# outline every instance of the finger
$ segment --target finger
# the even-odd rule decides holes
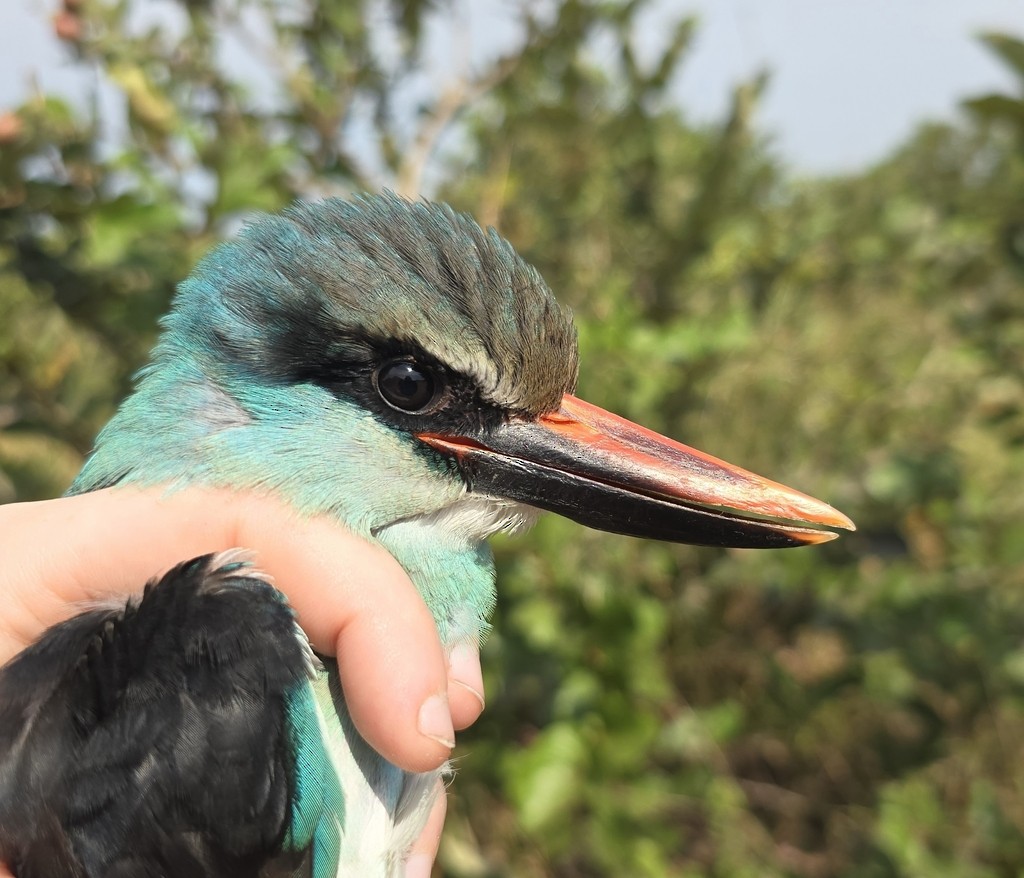
[[[455,736],[447,696],[447,664],[432,617],[402,568],[381,547],[369,544],[328,520],[302,518],[280,501],[218,490],[192,488],[169,494],[160,489],[146,491],[124,488],[23,506],[0,520],[6,550],[21,547],[12,586],[20,611],[5,615],[7,658],[39,636],[43,629],[75,613],[75,602],[137,592],[145,582],[185,559],[242,545],[254,549],[256,562],[288,597],[316,650],[338,655],[340,675],[353,720],[367,741],[388,759],[406,770],[423,771],[438,767],[448,756]]]
[[[468,727],[479,717],[485,706],[484,690],[479,651],[475,644],[462,642],[455,645],[449,653],[448,682],[449,698],[454,727],[460,730]]]
[[[324,520],[310,520],[293,529],[286,544],[272,538],[281,525],[260,505],[241,518],[240,543],[261,547],[259,558],[291,600],[300,621],[317,650],[336,655],[345,700],[357,729],[375,749],[395,764],[412,771],[433,770],[446,760],[454,743],[454,727],[448,702],[447,664],[430,611],[398,563],[379,546],[337,539],[337,526]]]
[[[432,809],[425,826],[412,848],[406,862],[405,878],[430,878],[433,864],[438,850],[447,808],[446,791],[443,784],[439,782]]]
[[[3,619],[9,635],[16,636],[22,647],[36,639],[43,629],[77,612],[81,601],[102,600],[140,592],[144,584],[180,562],[202,554],[244,546],[257,550],[257,561],[291,599],[305,599],[312,587],[307,577],[317,575],[325,586],[340,578],[348,583],[345,593],[355,590],[355,580],[375,573],[378,579],[408,579],[383,549],[373,547],[334,524],[301,519],[280,501],[197,487],[168,494],[164,489],[141,490],[121,487],[57,500],[0,507],[0,546],[5,562],[5,589],[15,604]],[[316,649],[333,652],[335,635],[330,615],[317,627],[315,614],[308,612],[306,624]],[[305,562],[312,545],[317,554],[325,547],[335,559],[345,556],[335,569],[309,571]]]

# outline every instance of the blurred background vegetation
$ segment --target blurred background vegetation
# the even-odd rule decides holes
[[[1021,79],[1018,94],[979,96],[955,125],[927,125],[886,160],[861,173],[825,179],[799,178],[777,161],[751,121],[765,80],[743,84],[719,124],[693,125],[665,93],[693,38],[694,22],[681,19],[660,57],[642,64],[631,49],[636,17],[648,3],[559,0],[536,19],[523,6],[523,44],[473,74],[428,93],[415,91],[427,15],[445,15],[445,0],[326,0],[282,5],[274,0],[179,0],[162,20],[147,22],[130,0],[66,0],[53,25],[71,55],[119,98],[113,112],[38,95],[0,116],[0,503],[57,495],[65,488],[153,342],[158,317],[193,261],[255,209],[276,210],[296,198],[390,186],[412,196],[425,189],[502,230],[577,313],[583,357],[581,395],[659,430],[830,500],[858,521],[859,532],[815,551],[760,553],[673,547],[593,533],[549,516],[527,538],[499,543],[500,605],[485,653],[489,710],[463,739],[439,870],[449,876],[807,876],[1006,878],[1024,873],[1024,42],[993,33],[984,40]],[[227,37],[261,72],[255,82],[223,57]]]

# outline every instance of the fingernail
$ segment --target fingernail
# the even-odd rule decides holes
[[[421,706],[418,717],[418,728],[421,734],[436,741],[449,749],[455,746],[453,723],[446,696],[438,694],[429,697]]]
[[[422,853],[418,853],[410,856],[405,865],[405,878],[430,878],[432,873],[433,859],[430,855]]]
[[[453,647],[449,655],[449,661],[450,681],[458,684],[472,693],[480,702],[481,708],[485,707],[484,687],[478,648],[469,643],[463,642]]]

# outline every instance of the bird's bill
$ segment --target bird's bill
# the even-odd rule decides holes
[[[751,548],[773,548],[818,544],[837,537],[829,528],[854,530],[852,520],[825,503],[679,443],[567,394],[558,410],[533,421],[511,421],[495,431],[476,437],[418,434],[419,440],[457,461],[472,492],[512,500],[560,514],[591,527],[628,535],[700,545]]]

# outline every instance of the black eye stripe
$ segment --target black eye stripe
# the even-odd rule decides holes
[[[375,371],[375,384],[378,392],[383,400],[397,410],[409,413],[421,413],[433,409],[443,393],[444,381],[433,369],[410,360],[402,359],[385,362]]]
[[[350,400],[388,424],[411,433],[425,430],[453,435],[472,435],[496,427],[507,420],[512,413],[482,397],[476,381],[446,366],[431,354],[414,344],[364,336],[352,336],[330,349],[318,348],[320,356],[315,361],[305,349],[305,361],[289,363],[291,381],[307,382],[320,386],[339,399]],[[411,387],[401,388],[405,380],[412,377],[406,369],[387,376],[399,380],[399,388],[381,388],[382,380],[388,367],[403,363],[435,381],[433,398],[418,410],[411,407]],[[392,399],[384,395],[391,390]]]

